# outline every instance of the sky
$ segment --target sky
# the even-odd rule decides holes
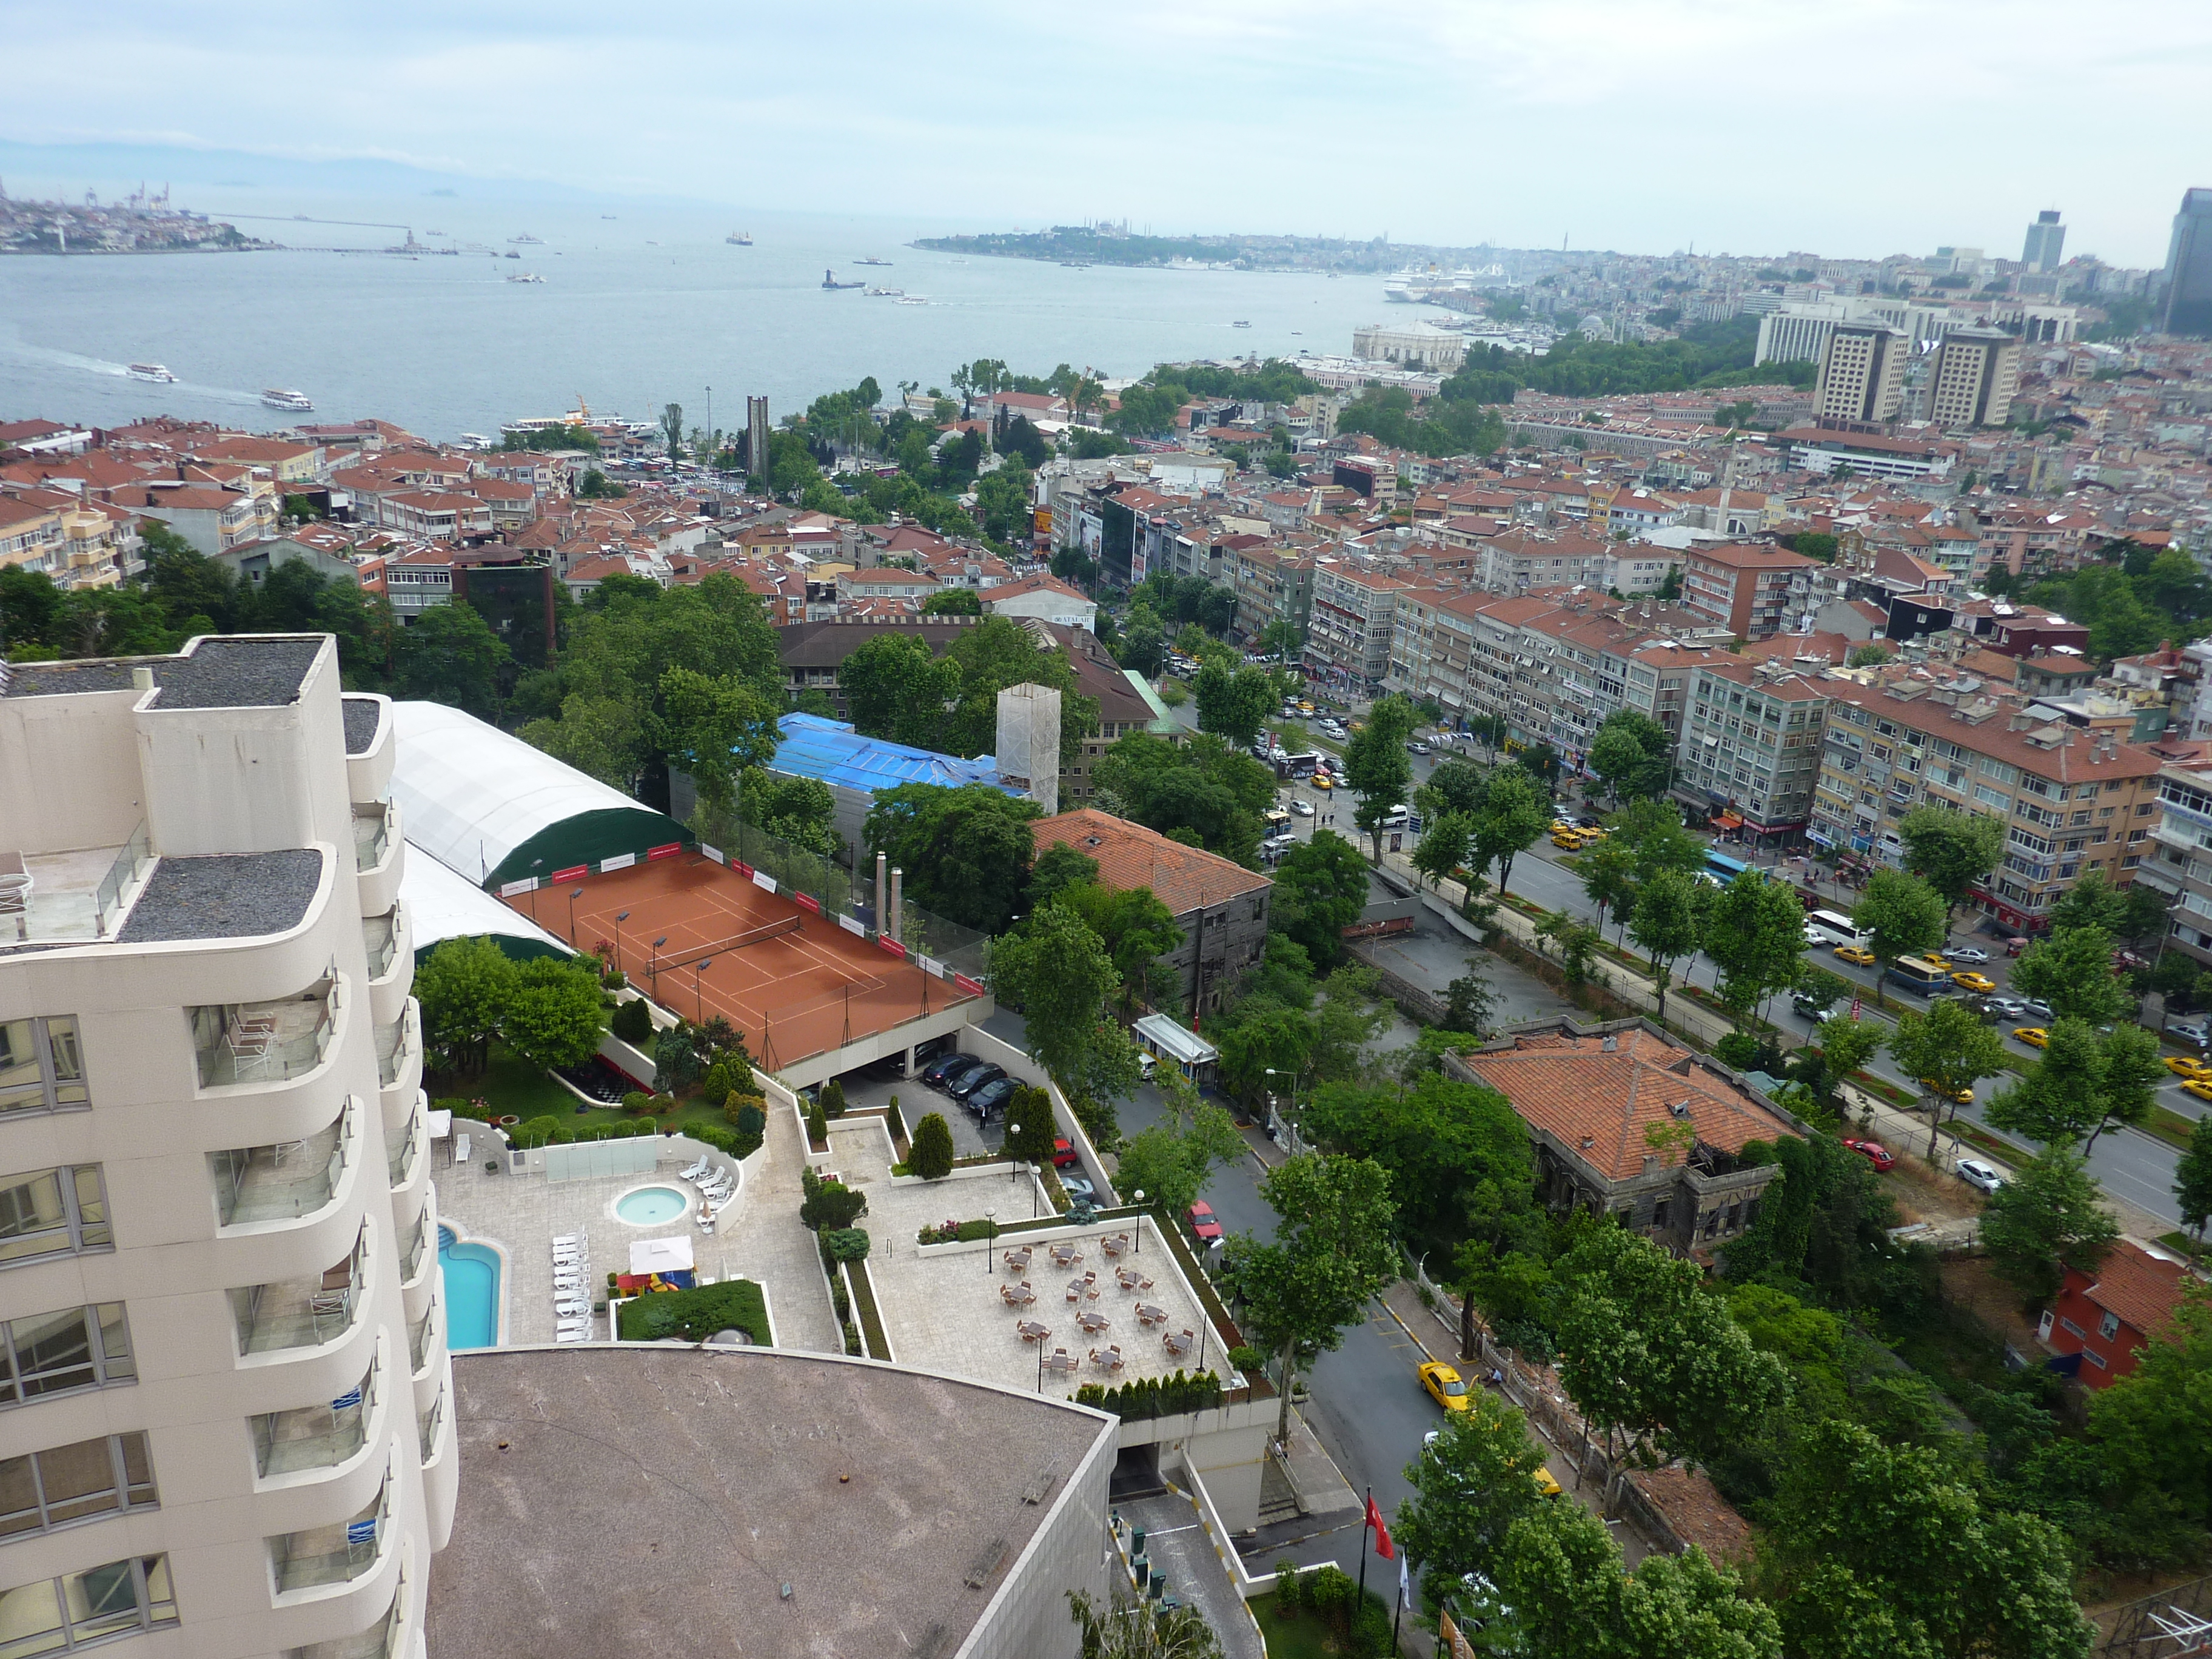
[[[2183,189],[2212,183],[2212,5],[2194,0],[1118,0],[1111,5],[971,0],[957,4],[572,3],[554,0],[392,0],[371,7],[278,7],[239,0],[110,0],[82,8],[0,0],[10,73],[0,138],[40,144],[94,141],[226,149],[294,159],[378,158],[465,176],[682,198],[749,208],[922,216],[975,231],[1121,217],[1155,231],[1303,232],[1429,242],[1873,257],[1961,243],[2013,258],[2037,210],[2057,206],[2069,225],[2067,249],[2128,266],[2159,264]]]

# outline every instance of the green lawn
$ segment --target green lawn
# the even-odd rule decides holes
[[[1273,1594],[1252,1599],[1249,1605],[1259,1622],[1269,1659],[1330,1659],[1340,1651],[1333,1637],[1319,1621],[1303,1613],[1278,1615]]]
[[[497,1115],[512,1114],[525,1121],[551,1115],[578,1127],[625,1119],[627,1115],[613,1108],[589,1106],[546,1072],[520,1059],[500,1042],[493,1042],[486,1071],[474,1079],[457,1074],[431,1079],[427,1085],[434,1098],[485,1099]],[[661,1127],[681,1127],[693,1123],[725,1124],[719,1103],[692,1100],[684,1102],[672,1116],[659,1120]]]

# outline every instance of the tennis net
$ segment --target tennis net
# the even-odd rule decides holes
[[[695,960],[745,947],[777,936],[801,931],[804,917],[799,914],[793,915],[687,951],[684,954],[686,959]]]

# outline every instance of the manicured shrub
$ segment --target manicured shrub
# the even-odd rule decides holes
[[[691,1033],[681,1026],[661,1032],[654,1042],[653,1054],[656,1067],[656,1086],[672,1092],[679,1091],[699,1079],[701,1066]]]
[[[512,1144],[520,1148],[528,1149],[543,1146],[554,1138],[556,1132],[564,1127],[557,1117],[548,1115],[527,1120],[514,1127],[510,1132]]]
[[[822,1249],[826,1258],[832,1263],[853,1262],[864,1261],[869,1253],[870,1237],[865,1230],[858,1228],[845,1228],[823,1232],[822,1236]]]
[[[1235,1370],[1249,1377],[1259,1376],[1264,1370],[1266,1357],[1261,1350],[1248,1345],[1231,1347],[1228,1356],[1229,1362]]]
[[[1274,1594],[1275,1606],[1279,1612],[1294,1613],[1300,1610],[1304,1585],[1297,1563],[1285,1557],[1274,1564],[1276,1581]]]
[[[933,1111],[923,1115],[914,1135],[908,1164],[912,1172],[930,1180],[939,1180],[950,1176],[956,1153],[949,1127],[943,1115]]]
[[[819,1103],[824,1116],[830,1119],[841,1118],[848,1109],[845,1092],[839,1079],[832,1078],[822,1088],[819,1094]]]
[[[632,1091],[623,1094],[621,1109],[627,1113],[636,1114],[647,1113],[653,1109],[653,1097],[644,1091]]]
[[[707,1067],[701,1080],[702,1092],[708,1101],[722,1101],[738,1089],[741,1079],[738,1072],[726,1059],[718,1058]],[[750,1085],[750,1077],[746,1074],[741,1080]]]
[[[740,1279],[687,1290],[645,1295],[626,1302],[620,1311],[620,1337],[626,1341],[650,1341],[672,1336],[699,1343],[720,1330],[731,1328],[745,1331],[757,1345],[768,1346],[769,1339],[765,1297],[759,1285]]]
[[[867,1210],[866,1194],[836,1182],[817,1181],[805,1187],[799,1216],[802,1224],[822,1232],[849,1228]]]
[[[901,1113],[898,1096],[894,1093],[889,1097],[885,1122],[895,1142],[908,1139],[908,1133]]]
[[[619,969],[612,969],[608,972],[605,977],[604,982],[609,990],[619,990],[627,988],[626,975]]]
[[[648,1006],[641,998],[624,1002],[611,1018],[609,1029],[614,1036],[635,1047],[650,1041],[653,1027]]]
[[[1305,1581],[1304,1600],[1307,1608],[1340,1629],[1348,1623],[1350,1613],[1359,1595],[1356,1581],[1331,1563],[1320,1568]]]
[[[765,1110],[760,1097],[733,1094],[726,1099],[724,1109],[725,1115],[738,1133],[757,1139],[764,1135],[766,1124]]]
[[[807,1128],[810,1139],[819,1146],[826,1146],[828,1139],[828,1126],[818,1101],[817,1101],[809,1105],[806,1116]]]
[[[1758,1042],[1751,1034],[1732,1030],[1719,1040],[1713,1050],[1715,1057],[1723,1064],[1739,1071],[1751,1068],[1754,1064],[1758,1051]]]

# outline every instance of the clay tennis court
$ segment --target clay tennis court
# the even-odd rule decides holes
[[[505,901],[556,935],[570,936],[570,894],[574,891],[573,944],[586,951],[600,940],[619,940],[618,964],[637,988],[686,1019],[702,1020],[719,1012],[742,1033],[757,1062],[769,1072],[965,1000],[969,995],[949,979],[938,979],[838,924],[694,852],[615,872],[546,883],[543,890]]]

